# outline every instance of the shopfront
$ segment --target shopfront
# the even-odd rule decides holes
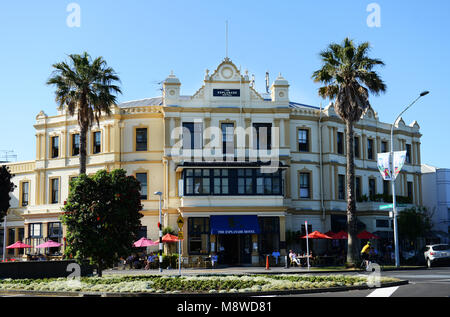
[[[189,256],[217,254],[219,264],[232,265],[258,265],[264,255],[280,251],[280,222],[279,217],[259,217],[256,215],[212,215],[209,217],[188,217],[188,252]]]

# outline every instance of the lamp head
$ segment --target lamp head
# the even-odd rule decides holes
[[[430,91],[424,91],[419,95],[422,97],[430,93],[428,92]]]
[[[154,195],[158,195],[161,196],[162,194],[162,192],[158,192],[160,191],[156,192],[155,191]]]

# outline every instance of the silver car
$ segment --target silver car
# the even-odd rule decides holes
[[[435,264],[439,262],[450,262],[450,246],[447,244],[436,244],[434,245],[427,245],[425,248],[424,257],[425,255],[425,260],[427,264],[428,268],[431,268],[433,264]]]

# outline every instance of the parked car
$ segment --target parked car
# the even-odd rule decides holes
[[[425,247],[424,256],[428,267],[431,268],[434,264],[439,263],[450,262],[450,246],[447,244],[436,244],[434,245],[428,245]]]

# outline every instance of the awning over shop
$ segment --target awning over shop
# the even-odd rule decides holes
[[[211,234],[259,234],[260,230],[258,222],[258,219],[256,215],[224,215],[222,216],[211,216],[210,219]]]

